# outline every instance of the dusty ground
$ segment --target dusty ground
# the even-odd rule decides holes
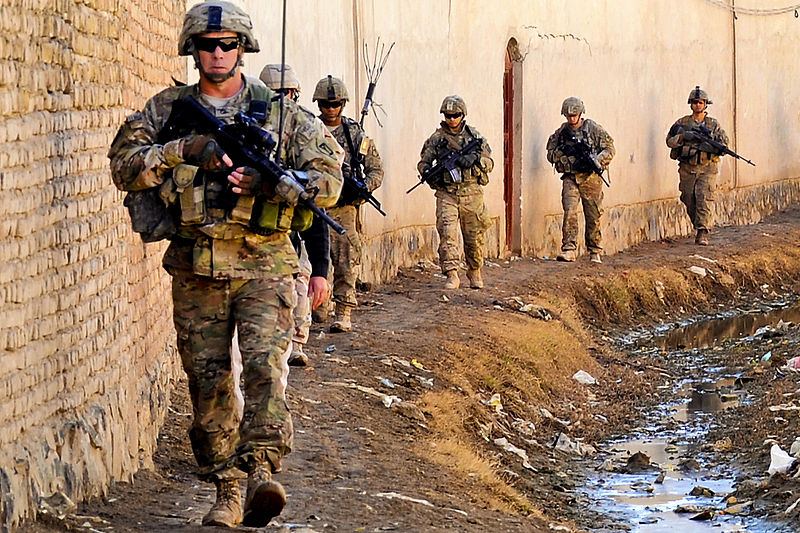
[[[361,296],[354,333],[325,335],[319,325],[311,335],[312,366],[291,371],[289,399],[295,422],[295,447],[278,479],[288,488],[289,504],[265,531],[389,531],[530,532],[589,528],[592,514],[574,494],[584,465],[553,449],[552,442],[562,432],[575,442],[590,444],[625,433],[636,421],[637,407],[657,401],[658,369],[669,369],[669,362],[619,352],[609,338],[629,328],[666,323],[771,296],[799,293],[800,265],[800,209],[794,208],[755,226],[721,229],[713,234],[711,248],[696,247],[689,238],[647,243],[591,266],[584,257],[572,264],[530,259],[497,262],[486,267],[486,289],[445,292],[432,264],[405,270],[395,281]],[[169,417],[161,435],[154,471],[140,472],[132,483],[116,483],[105,499],[82,504],[76,515],[26,525],[23,531],[122,531],[141,532],[196,531],[214,496],[211,486],[197,483],[192,476],[193,460],[186,436],[189,408],[183,381],[175,389]],[[774,368],[766,372],[753,371],[756,404],[724,415],[727,423],[714,438],[731,437],[734,447],[728,452],[753,472],[765,470],[769,460],[763,441],[770,435],[787,447],[800,432],[795,410],[776,422],[766,406],[789,402],[798,386],[794,377],[774,381]],[[799,496],[800,485],[781,477],[766,485],[743,485],[741,497],[761,497],[767,514],[782,510]],[[601,387],[580,386],[571,376],[580,369],[599,379]],[[702,278],[687,269],[699,265],[712,271]],[[508,450],[506,442],[527,453],[528,462]],[[737,354],[745,371],[752,353]]]

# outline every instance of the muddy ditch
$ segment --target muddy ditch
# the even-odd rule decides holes
[[[800,483],[794,477],[798,464],[789,457],[787,473],[768,474],[774,448],[798,452],[799,445],[791,446],[800,433],[797,414],[800,409],[800,377],[792,358],[800,354],[800,304],[794,295],[771,300],[757,300],[713,316],[702,316],[649,329],[641,328],[605,338],[619,349],[647,363],[660,374],[656,399],[640,412],[641,424],[627,434],[617,436],[597,446],[598,453],[584,463],[589,467],[582,485],[575,490],[577,505],[590,511],[576,515],[575,522],[588,531],[677,531],[694,532],[715,531],[782,532],[797,531],[800,524]]]

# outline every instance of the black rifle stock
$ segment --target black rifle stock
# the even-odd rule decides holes
[[[701,124],[688,130],[693,132],[697,140],[701,143],[705,143],[711,146],[720,155],[729,155],[737,159],[739,159],[755,167],[755,163],[731,150],[723,143],[712,138],[710,130],[703,124]]]
[[[244,113],[237,114],[237,123],[227,125],[203,107],[193,96],[189,95],[184,99],[173,102],[173,111],[177,113],[200,133],[212,134],[219,146],[234,161],[234,167],[248,166],[258,171],[265,181],[274,185],[282,179],[287,179],[297,182],[294,177],[262,152],[274,145],[270,135],[255,124],[253,120]],[[337,223],[322,209],[315,204],[310,194],[301,195],[298,203],[312,211],[340,235],[345,233],[345,229]],[[306,185],[301,183],[302,188]]]
[[[456,166],[456,162],[459,157],[482,147],[482,140],[478,138],[474,138],[459,150],[451,150],[442,155],[438,160],[437,164],[420,176],[420,181],[408,190],[406,195],[424,183],[432,184],[438,180],[447,172],[452,174],[457,171]]]
[[[603,176],[604,170],[588,143],[580,139],[568,128],[564,128],[561,135],[570,143],[562,143],[562,151],[569,156],[575,156],[580,167],[596,174],[602,179],[606,186],[610,187],[609,181]]]

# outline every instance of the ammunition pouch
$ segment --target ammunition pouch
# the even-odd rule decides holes
[[[177,230],[172,211],[162,198],[160,192],[160,185],[145,190],[128,192],[124,200],[123,204],[128,210],[131,220],[133,231],[139,234],[143,242],[155,242],[173,237]]]
[[[250,226],[253,231],[260,234],[271,233],[275,231],[285,232],[290,231],[304,231],[310,227],[313,220],[313,211],[300,205],[294,206],[284,202],[277,202],[265,199],[258,199],[253,209],[253,214],[250,220]]]

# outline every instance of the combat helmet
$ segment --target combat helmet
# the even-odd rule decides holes
[[[581,114],[585,112],[585,107],[583,102],[580,98],[574,97],[567,97],[563,102],[561,108],[561,113],[563,116]]]
[[[253,26],[249,15],[233,3],[219,0],[214,0],[196,4],[185,14],[183,26],[179,37],[178,52],[180,56],[187,56],[192,54],[194,48],[192,37],[205,33],[231,31],[239,34],[244,48],[244,53],[259,52],[260,48],[256,39],[253,34]]]
[[[700,99],[705,101],[706,105],[712,104],[712,101],[708,97],[707,93],[697,85],[690,93],[688,98],[687,103],[691,104],[693,100]]]
[[[267,64],[263,69],[259,77],[265,83],[267,87],[273,90],[288,89],[294,89],[298,91],[301,89],[299,81],[292,67],[287,64],[283,64],[283,86],[281,86],[281,68],[282,64]]]
[[[334,101],[336,100],[349,101],[349,94],[345,85],[341,79],[329,75],[321,79],[320,79],[316,86],[312,97],[312,101],[315,102],[320,100],[325,101]]]
[[[458,95],[450,95],[445,97],[440,107],[440,113],[447,113],[454,114],[459,112],[466,116],[467,114],[467,108],[464,99]]]

